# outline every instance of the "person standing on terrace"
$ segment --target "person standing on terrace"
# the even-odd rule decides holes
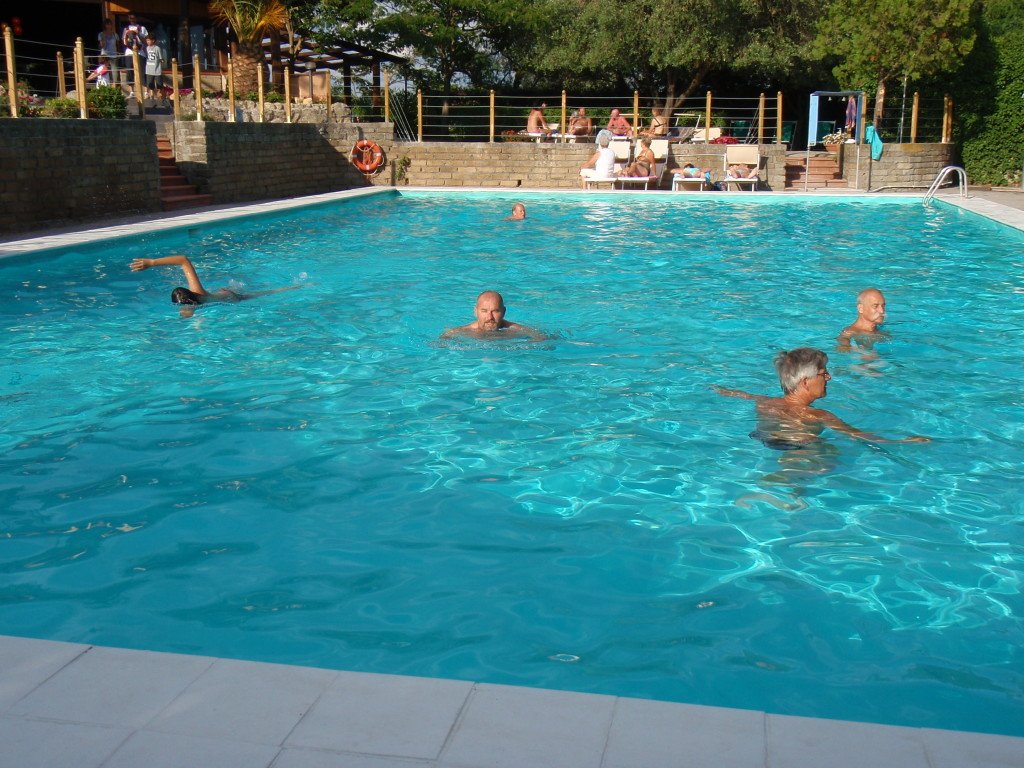
[[[629,136],[632,131],[632,126],[628,120],[622,116],[618,109],[612,109],[606,129],[610,131],[617,136]]]
[[[134,72],[134,59],[144,48],[148,30],[137,19],[136,15],[131,12],[128,16],[128,21],[122,33],[122,43],[125,48],[125,67],[129,73]],[[129,75],[127,80],[131,81],[133,75]],[[140,89],[143,84],[139,83]]]
[[[104,27],[98,36],[101,60],[106,57],[111,71],[112,83],[117,86],[121,85],[120,74],[120,39],[116,32],[113,21],[107,17],[104,22]]]

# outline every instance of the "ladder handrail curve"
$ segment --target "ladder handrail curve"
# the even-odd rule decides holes
[[[954,173],[958,176],[959,196],[963,198],[968,197],[967,192],[967,176],[963,167],[954,165],[948,165],[941,169],[925,195],[924,200],[927,203],[930,199],[934,197],[937,190],[950,174]]]

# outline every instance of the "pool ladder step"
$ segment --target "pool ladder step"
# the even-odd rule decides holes
[[[157,146],[160,176],[159,177],[161,205],[163,210],[168,211],[184,209],[210,205],[213,201],[211,195],[198,193],[195,185],[191,184],[178,168],[173,154],[173,150],[170,140],[163,136],[157,136]]]

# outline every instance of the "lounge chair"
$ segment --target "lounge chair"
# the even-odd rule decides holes
[[[722,133],[722,129],[719,127],[712,127],[708,129],[700,128],[695,130],[690,139],[692,143],[702,142],[706,143],[711,141],[720,137]]]
[[[709,179],[705,175],[693,176],[695,177],[684,176],[680,173],[681,169],[674,169],[673,174],[672,191],[678,191],[680,188],[690,190],[703,191],[713,186]]]
[[[741,190],[745,185],[752,191],[756,189],[757,185],[760,180],[757,174],[761,166],[761,157],[759,147],[755,145],[727,145],[724,160],[724,169],[726,173],[723,183],[727,191],[732,184]],[[746,166],[751,172],[750,176],[734,177],[729,175],[728,169],[735,165]]]

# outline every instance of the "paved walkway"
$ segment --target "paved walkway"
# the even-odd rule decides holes
[[[0,636],[0,766],[7,768],[817,768],[1020,768],[1024,765],[1024,738],[769,715],[759,712],[446,680],[346,672],[111,648]]]
[[[1024,768],[1024,738],[780,716],[759,712],[456,681],[356,673],[111,648],[0,636],[0,768],[819,768]],[[387,190],[359,191],[119,222],[83,232],[68,229],[0,243],[0,257],[27,254],[31,251],[257,213]],[[1024,193],[974,191],[967,201],[943,192],[942,200],[1024,230]]]

